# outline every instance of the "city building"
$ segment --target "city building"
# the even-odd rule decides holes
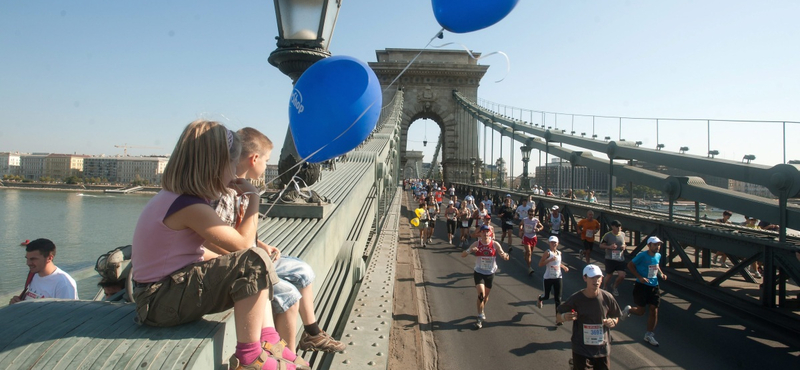
[[[19,153],[3,152],[5,153],[0,153],[0,177],[7,175],[20,175],[20,159],[21,157]]]
[[[81,176],[83,169],[83,163],[85,158],[89,157],[85,155],[53,154],[49,154],[44,159],[44,163],[43,176],[59,181],[71,176]]]
[[[105,179],[112,183],[128,184],[137,181],[145,181],[149,184],[160,184],[161,178],[168,160],[166,157],[91,157],[84,160],[84,178],[96,178]]]
[[[748,194],[753,195],[770,198],[776,198],[765,186],[759,185],[731,179],[729,182],[728,189]]]
[[[608,194],[609,188],[609,175],[605,173],[580,166],[574,168],[574,172],[571,164],[569,161],[553,158],[551,163],[544,166],[536,166],[531,186],[532,185],[538,185],[545,189],[549,189],[555,194],[562,194],[567,192],[573,186],[572,177],[574,173],[575,179],[574,186],[575,190],[592,190],[598,195],[604,195]],[[612,188],[616,186],[616,178],[613,179]]]
[[[37,181],[44,176],[45,166],[45,158],[50,154],[42,153],[35,153],[33,154],[28,154],[20,155],[20,173],[25,179]]]

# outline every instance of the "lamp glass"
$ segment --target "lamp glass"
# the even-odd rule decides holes
[[[522,153],[522,158],[525,162],[526,161],[530,159],[531,148],[527,146],[521,146],[520,149]]]
[[[334,29],[340,6],[342,0],[275,0],[276,11],[279,21],[280,38],[290,43],[295,42],[319,42],[322,49],[327,50]]]

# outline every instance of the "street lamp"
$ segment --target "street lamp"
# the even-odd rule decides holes
[[[656,150],[660,150],[659,151],[661,150],[666,146],[662,143],[658,144],[657,145]]]
[[[685,146],[683,146],[679,148],[679,152],[682,154],[685,154],[689,149],[689,147]]]
[[[290,78],[294,84],[299,78],[312,64],[331,55],[328,49],[341,5],[341,0],[307,0],[303,1],[283,0],[274,0],[278,31],[276,49],[269,55],[268,62]],[[278,166],[282,184],[286,187],[292,181],[295,171],[290,171],[301,159],[296,149],[290,128],[287,131]],[[319,179],[320,168],[319,164],[305,164],[303,169],[297,175],[305,180],[308,186],[314,183]],[[288,200],[290,196],[284,194],[284,199]],[[315,203],[319,199],[312,199]],[[287,193],[293,192],[291,188]]]
[[[276,15],[278,24],[277,49],[270,54],[268,61],[292,79],[294,84],[305,70],[317,61],[332,56],[328,50],[329,45],[341,5],[341,0],[307,0],[303,1],[283,0],[274,0]]]
[[[756,159],[755,155],[750,154],[743,156],[742,162],[748,161],[747,162],[747,164],[750,164],[751,161]]]
[[[642,141],[636,141],[635,144],[636,147],[640,147],[643,143]]]
[[[708,156],[713,159],[717,155],[719,155],[719,151],[717,150],[709,150],[708,152]]]
[[[471,157],[470,160],[470,180],[473,185],[475,182],[475,169],[476,159],[475,157]]]
[[[528,164],[530,159],[530,155],[532,148],[527,145],[520,146],[520,149],[522,154],[523,168],[523,176],[521,186],[524,191],[530,191],[530,182],[528,168]]]

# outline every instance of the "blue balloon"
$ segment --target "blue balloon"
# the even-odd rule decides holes
[[[517,4],[519,0],[432,0],[432,4],[435,17],[438,23],[445,29],[451,32],[458,33],[465,33],[475,31],[488,27],[500,21],[512,11]]]
[[[316,62],[302,74],[295,85],[290,101],[289,110],[290,127],[298,153],[310,163],[319,163],[346,153],[353,149],[366,139],[375,128],[382,106],[382,94],[378,78],[370,67],[357,59],[347,56],[334,56]]]

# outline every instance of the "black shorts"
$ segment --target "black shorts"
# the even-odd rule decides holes
[[[491,289],[493,285],[493,279],[494,275],[486,275],[479,273],[476,271],[474,271],[474,276],[473,274],[475,285],[484,284],[486,288],[487,288]]]
[[[513,230],[515,226],[512,224],[510,224],[506,221],[505,220],[502,224],[502,231],[504,232]]]
[[[594,242],[594,241],[583,240],[583,249],[591,252],[593,250]]]
[[[640,307],[643,307],[648,304],[658,308],[660,300],[660,290],[658,286],[651,286],[641,283],[637,281],[634,285],[633,294],[633,299],[635,304]]]
[[[447,220],[447,229],[449,234],[454,234],[456,229],[456,221],[454,220]]]
[[[428,221],[428,227],[431,228],[435,228],[436,219],[432,219]]]
[[[610,275],[614,273],[616,271],[620,271],[625,272],[627,268],[627,265],[625,261],[618,261],[609,259],[605,259],[605,265],[606,269],[605,271],[606,275]]]

